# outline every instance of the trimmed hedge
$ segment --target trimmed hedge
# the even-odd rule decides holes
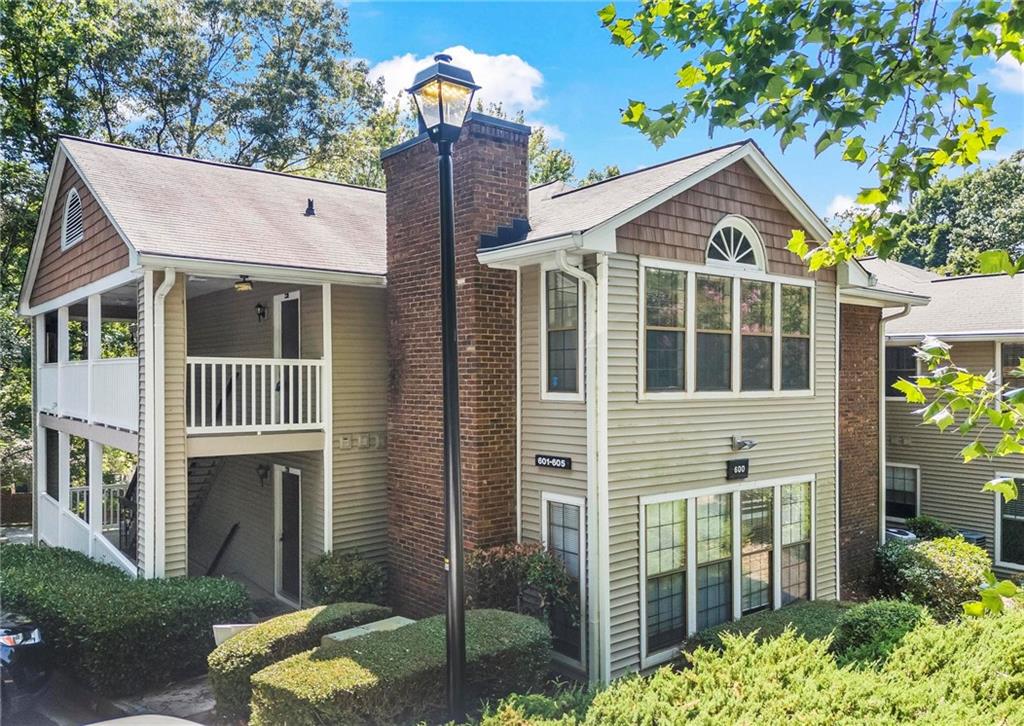
[[[810,640],[826,637],[832,633],[850,606],[839,602],[819,600],[815,601],[798,601],[776,610],[767,610],[745,616],[737,621],[731,621],[697,632],[687,641],[685,649],[689,651],[701,647],[718,649],[722,648],[722,638],[724,634],[740,635],[753,634],[757,642],[780,636],[787,628],[794,628],[796,633]]]
[[[930,620],[926,610],[918,605],[903,601],[879,600],[853,607],[842,615],[835,630],[832,648],[841,663],[860,663],[871,664],[884,661],[902,641],[906,635],[920,625]]]
[[[946,537],[955,537],[959,536],[958,531],[952,526],[937,518],[927,515],[921,515],[916,517],[906,519],[904,524],[905,528],[912,532],[919,538],[923,540],[928,540]]]
[[[377,632],[307,651],[265,668],[253,676],[252,725],[384,724],[407,723],[442,718],[445,708],[445,617],[435,616],[392,631]],[[473,610],[466,612],[466,700],[501,697],[513,691],[524,692],[540,688],[550,667],[550,635],[546,626],[532,617],[496,610]]]
[[[977,599],[979,590],[992,564],[986,550],[967,542],[961,537],[922,541],[908,545],[899,541],[887,542],[878,548],[882,592],[891,598],[902,599],[926,607],[936,619],[947,622],[962,615],[962,605],[965,601]]]
[[[486,717],[486,726],[557,726],[619,724],[798,724],[820,726],[903,723],[924,726],[959,726],[966,723],[1021,724],[1024,711],[1024,613],[1016,612],[999,617],[973,619],[946,625],[928,621],[909,633],[878,670],[839,667],[826,639],[807,641],[790,629],[777,638],[758,643],[752,634],[741,636],[723,635],[723,651],[701,649],[687,656],[692,667],[682,670],[664,667],[649,677],[634,676],[621,679],[596,697],[583,719],[572,713],[537,711],[531,704],[508,698]]]
[[[306,590],[313,603],[324,604],[347,602],[355,602],[383,604],[385,600],[387,581],[387,571],[381,563],[363,558],[355,552],[341,552],[334,551],[322,554],[310,562],[306,568]]]
[[[5,609],[25,614],[39,623],[56,661],[74,677],[103,694],[120,695],[136,692],[205,670],[207,656],[214,647],[212,624],[244,620],[251,613],[248,597],[243,585],[220,578],[133,579],[115,567],[89,559],[86,555],[66,549],[13,544],[0,546],[0,581]]]
[[[221,644],[208,657],[210,683],[217,701],[217,711],[220,716],[230,718],[244,718],[248,716],[251,693],[250,677],[256,672],[277,661],[317,646],[324,635],[389,617],[391,613],[389,608],[371,604],[357,603],[340,603],[332,605],[310,608],[273,618],[240,633]]]

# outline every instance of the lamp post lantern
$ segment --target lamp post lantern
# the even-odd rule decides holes
[[[447,697],[450,717],[460,722],[464,715],[463,674],[465,663],[465,642],[459,410],[459,388],[455,268],[453,165],[451,152],[470,108],[473,95],[477,88],[470,72],[452,65],[450,55],[439,54],[434,58],[435,64],[419,72],[409,90],[416,102],[420,125],[436,145],[438,157],[441,266],[441,301],[443,404],[443,467],[445,488],[446,590]]]

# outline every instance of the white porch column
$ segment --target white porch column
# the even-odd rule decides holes
[[[333,550],[333,371],[333,351],[332,292],[330,283],[323,283],[322,288],[322,298],[323,366],[321,372],[321,391],[322,403],[321,407],[324,431],[323,464],[324,515],[323,543],[325,552]]]
[[[58,346],[56,398],[57,402],[56,411],[59,416],[65,414],[63,403],[63,393],[65,385],[65,367],[69,359],[69,310],[65,305],[57,309],[58,320],[57,325]]]
[[[87,300],[87,355],[89,368],[88,373],[88,412],[87,416],[89,422],[94,422],[94,398],[97,394],[94,385],[94,363],[101,358],[101,295],[95,294],[89,296]]]
[[[91,533],[89,544],[90,556],[94,553],[96,537],[103,536],[103,523],[102,519],[103,505],[103,487],[102,474],[103,464],[102,460],[103,452],[103,444],[89,440],[88,445],[88,483],[89,487],[88,514]]]
[[[58,455],[59,509],[57,529],[58,535],[58,544],[64,547],[65,512],[70,511],[70,435],[62,431],[58,435],[59,450]]]

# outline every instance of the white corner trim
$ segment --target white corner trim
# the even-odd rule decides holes
[[[515,366],[516,424],[515,461],[516,493],[516,542],[521,544],[523,527],[522,516],[522,381],[522,271],[518,266],[515,270],[516,279],[515,328],[515,353],[516,359]]]
[[[333,432],[334,417],[333,406],[333,331],[332,289],[330,283],[322,283],[322,310],[321,314],[323,367],[320,394],[322,398],[322,418],[324,429],[324,441],[322,473],[324,495],[323,550],[328,553],[333,550],[334,524],[334,515],[333,498],[334,490],[333,459],[334,455]]]

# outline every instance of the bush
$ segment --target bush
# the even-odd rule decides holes
[[[0,550],[0,574],[5,610],[20,612],[39,623],[53,655],[65,670],[95,690],[111,695],[131,693],[205,670],[207,656],[214,647],[212,624],[244,620],[251,613],[247,593],[241,584],[218,578],[133,579],[115,567],[97,562],[73,550],[25,545],[1,545]]]
[[[579,615],[579,583],[567,571],[562,563],[539,543],[520,543],[487,548],[470,552],[466,562],[468,601],[471,607],[499,609],[530,614],[546,619],[553,607],[559,608],[575,622]]]
[[[753,634],[757,642],[780,636],[786,629],[791,627],[800,635],[808,639],[824,638],[830,636],[849,606],[838,601],[798,601],[777,610],[768,610],[746,616],[738,621],[730,621],[696,633],[687,641],[686,650],[692,650],[700,647],[718,649],[722,648],[722,636],[727,633],[735,635]]]
[[[874,663],[886,660],[892,651],[901,643],[905,636],[919,625],[929,620],[926,610],[918,605],[903,601],[880,600],[856,606],[843,613],[835,630],[832,648],[841,663]]]
[[[435,719],[444,714],[446,668],[444,616],[434,616],[396,630],[377,632],[310,650],[267,667],[253,676],[252,726],[284,724],[299,726],[319,724],[393,724]],[[500,697],[512,691],[527,692],[542,686],[549,667],[551,637],[545,625],[532,617],[496,610],[473,610],[466,613],[467,654],[466,659],[466,700]]]
[[[878,550],[883,594],[890,597],[902,599],[928,608],[934,617],[945,622],[962,614],[962,602],[977,599],[979,589],[992,564],[986,551],[958,537],[929,540],[908,545],[897,541],[885,543]]]
[[[486,708],[479,721],[480,726],[504,726],[520,723],[528,723],[534,726],[570,726],[577,723],[583,719],[596,694],[593,690],[574,685],[567,685],[550,694],[513,694],[500,701],[496,706]]]
[[[315,607],[270,619],[236,635],[217,647],[208,657],[210,683],[216,699],[218,715],[229,718],[244,718],[248,716],[251,693],[250,677],[259,670],[279,660],[317,646],[324,635],[389,617],[391,613],[390,609],[376,605],[359,603],[339,603],[332,605]]]
[[[909,518],[905,521],[905,528],[911,531],[919,538],[923,540],[929,540],[941,538],[957,537],[959,534],[955,528],[939,519],[928,515],[923,515],[915,517]]]
[[[387,574],[385,567],[380,563],[362,558],[356,552],[328,552],[319,556],[307,565],[306,575],[307,591],[313,603],[320,604],[347,602],[356,602],[384,604],[386,595]]]

